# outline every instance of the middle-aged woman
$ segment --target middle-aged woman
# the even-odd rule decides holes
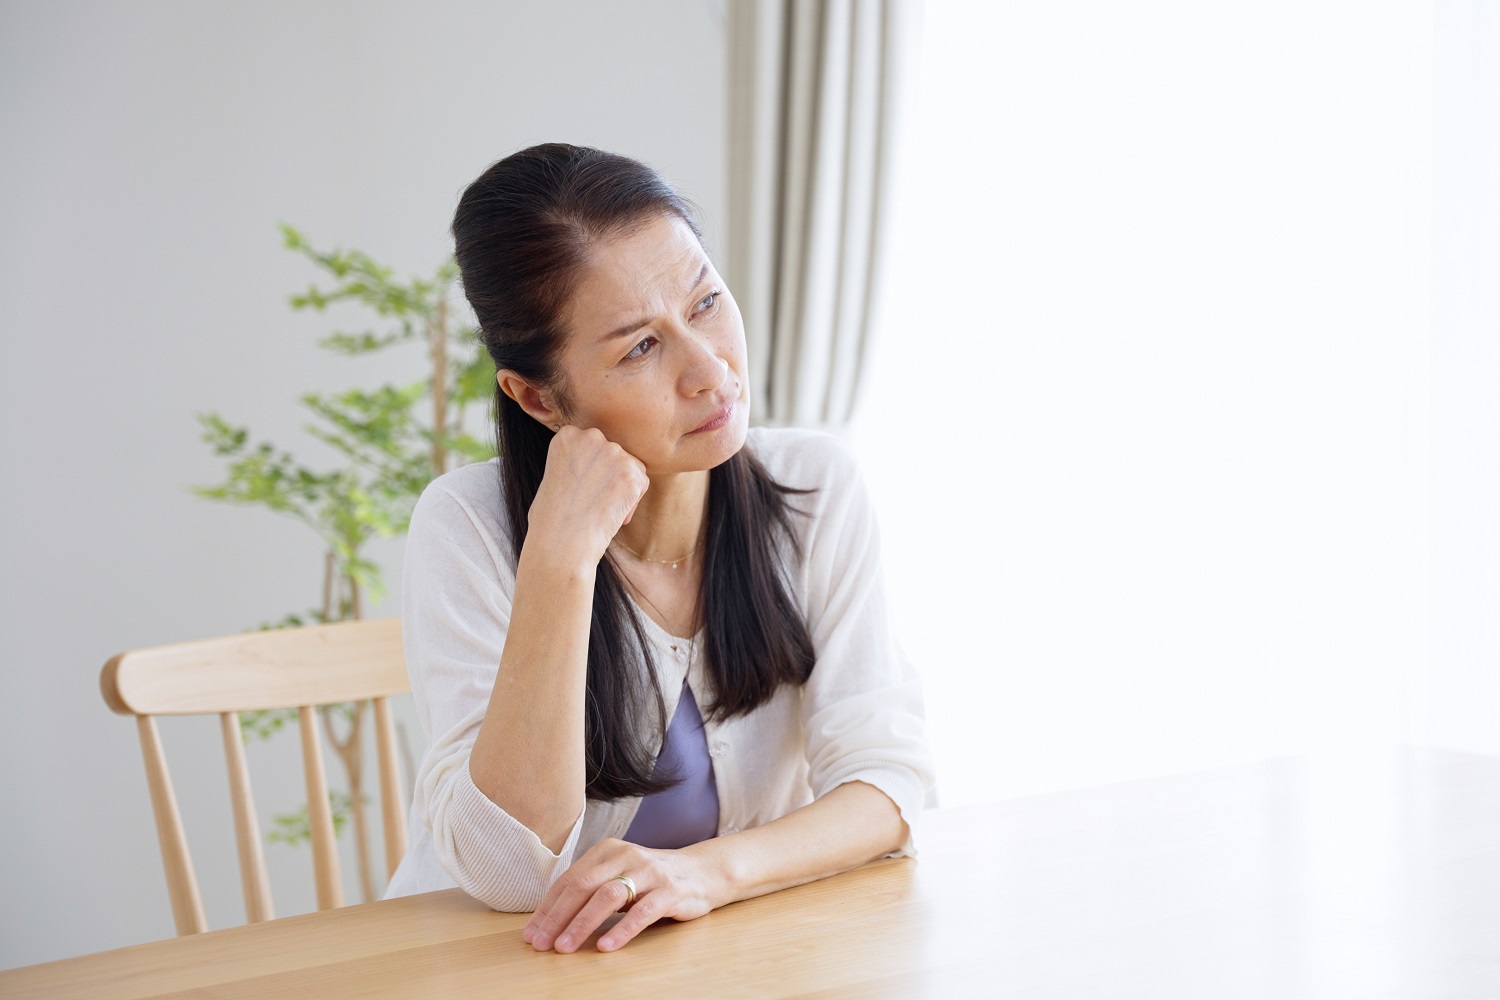
[[[877,857],[914,855],[913,832],[933,779],[917,678],[893,641],[884,604],[875,519],[853,463],[834,436],[807,430],[748,428],[750,396],[743,322],[685,201],[652,169],[627,157],[561,143],[523,149],[491,166],[462,195],[452,227],[463,286],[497,368],[496,422],[500,457],[440,475],[423,493],[411,517],[401,597],[405,654],[429,747],[416,778],[410,849],[391,882],[390,896],[457,886],[499,911],[535,911],[522,935],[537,950],[575,951],[617,910],[627,912],[596,944],[613,951],[659,918],[692,919],[726,904],[844,871]]]

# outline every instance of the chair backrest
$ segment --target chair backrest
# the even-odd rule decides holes
[[[176,928],[179,936],[207,930],[201,900],[154,715],[215,714],[220,715],[248,920],[252,923],[274,917],[240,729],[238,712],[295,708],[299,713],[311,840],[319,910],[344,905],[316,713],[317,705],[373,700],[387,872],[392,873],[405,851],[405,825],[389,696],[410,692],[403,654],[399,619],[384,619],[255,632],[129,651],[111,658],[102,669],[100,682],[104,700],[114,712],[136,716]]]

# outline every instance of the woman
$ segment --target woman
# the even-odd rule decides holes
[[[416,780],[410,850],[391,881],[390,896],[457,885],[497,910],[534,913],[522,936],[537,950],[575,951],[615,911],[627,911],[596,945],[613,951],[659,918],[692,919],[719,906],[846,870],[880,856],[914,854],[912,830],[932,782],[918,682],[891,639],[883,605],[874,519],[852,462],[831,436],[808,431],[751,429],[743,323],[684,201],[646,165],[599,150],[545,143],[498,161],[463,193],[452,225],[463,284],[497,368],[496,433],[502,457],[443,474],[424,491],[411,518],[401,599],[406,659],[430,746]]]

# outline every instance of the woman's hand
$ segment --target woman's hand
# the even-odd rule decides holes
[[[529,514],[528,537],[539,534],[546,539],[549,552],[564,553],[591,568],[598,563],[620,526],[628,523],[650,484],[644,464],[604,436],[598,429],[562,425],[549,445],[544,476]]]
[[[723,880],[701,853],[689,848],[678,850],[656,850],[609,838],[592,847],[555,881],[522,932],[523,939],[539,951],[573,952],[628,900],[629,890],[616,876],[627,875],[636,886],[636,898],[623,917],[598,940],[599,951],[612,951],[624,946],[644,928],[665,917],[683,921],[702,916],[723,903]]]

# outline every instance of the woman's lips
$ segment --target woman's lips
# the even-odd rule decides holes
[[[716,414],[709,420],[690,433],[697,433],[715,430],[727,424],[733,414],[734,404],[730,404]]]

